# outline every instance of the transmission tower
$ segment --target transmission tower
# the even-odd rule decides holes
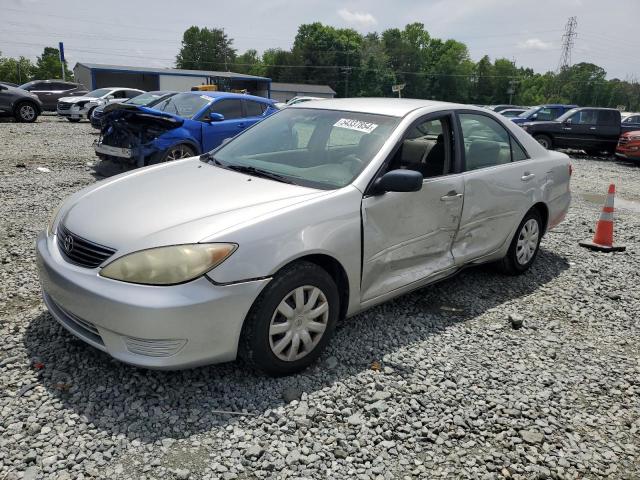
[[[568,20],[565,26],[565,32],[562,37],[562,51],[558,67],[558,72],[560,72],[571,66],[571,55],[577,33],[576,31],[577,25],[577,17],[573,16],[568,18]]]

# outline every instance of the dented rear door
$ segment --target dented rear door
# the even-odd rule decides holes
[[[419,281],[452,267],[454,263],[451,247],[459,222],[463,203],[464,183],[461,173],[425,179],[421,191],[408,193],[390,192],[380,195],[365,197],[362,204],[363,238],[363,269],[361,295],[364,302]]]

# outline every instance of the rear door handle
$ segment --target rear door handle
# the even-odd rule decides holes
[[[243,123],[239,124],[236,126],[239,128],[244,128],[245,126],[245,124]]]
[[[595,130],[598,128],[594,127],[590,127],[590,130]]]
[[[533,179],[534,177],[535,179],[535,174],[527,172],[525,172],[521,178],[522,181],[525,182]]]
[[[569,127],[563,127],[563,130],[570,131],[573,129]]]
[[[462,193],[456,193],[455,191],[451,191],[445,195],[440,198],[441,201],[451,201],[455,200],[460,199],[464,196]]]

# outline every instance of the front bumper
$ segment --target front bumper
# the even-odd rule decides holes
[[[627,160],[640,160],[640,150],[636,150],[624,149],[618,147],[615,153],[618,158],[621,158]]]
[[[79,107],[73,103],[69,109],[62,110],[58,107],[56,111],[58,115],[66,118],[67,117],[75,119],[79,119],[88,118],[87,116],[89,109],[87,106]]]
[[[52,316],[75,336],[121,361],[141,367],[163,369],[177,369],[235,360],[243,322],[252,304],[269,280],[265,279],[227,285],[215,285],[205,277],[181,285],[162,287],[130,284],[100,277],[97,270],[79,267],[65,261],[57,246],[57,236],[46,236],[43,232],[36,241],[37,262],[44,300]]]

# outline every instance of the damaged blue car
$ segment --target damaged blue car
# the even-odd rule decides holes
[[[96,155],[101,159],[123,161],[140,167],[194,156],[211,150],[218,146],[225,140],[233,137],[255,123],[278,111],[273,100],[250,95],[219,92],[184,92],[172,96],[150,107],[122,104],[114,105],[105,111],[100,137],[95,144]]]

